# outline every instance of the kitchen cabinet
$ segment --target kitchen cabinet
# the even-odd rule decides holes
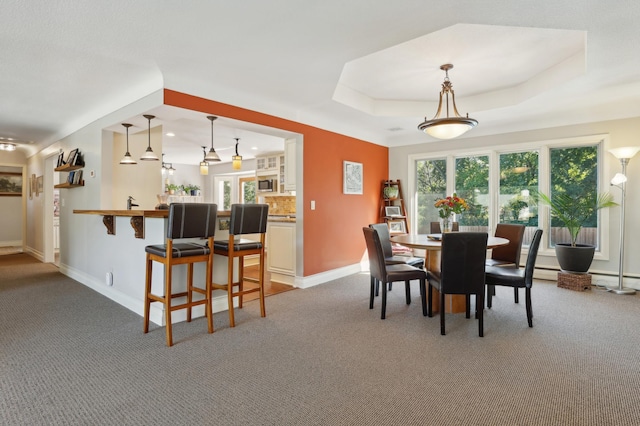
[[[285,162],[284,173],[284,190],[288,191],[292,191],[296,190],[296,139],[287,139],[285,141],[284,164]]]
[[[296,251],[296,222],[274,222],[270,221],[267,226],[267,269],[271,274],[271,281],[294,285],[295,279]]]

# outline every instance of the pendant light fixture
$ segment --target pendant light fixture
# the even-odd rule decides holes
[[[128,165],[134,165],[138,163],[132,158],[132,157],[129,151],[129,144],[128,137],[129,129],[132,125],[133,124],[126,123],[122,123],[122,124],[126,129],[126,152],[119,164]]]
[[[240,170],[241,168],[242,160],[242,156],[239,155],[238,150],[238,146],[239,138],[235,138],[236,142],[235,150],[236,152],[234,156],[232,156],[232,168],[235,170]]]
[[[208,167],[209,165],[207,161],[206,160],[206,153],[205,146],[202,146],[202,148],[204,156],[203,160],[201,161],[199,165],[200,167],[200,174],[203,175],[208,175]]]
[[[148,146],[145,152],[141,157],[140,160],[143,161],[157,161],[160,159],[155,154],[152,149],[151,146],[150,123],[151,120],[155,118],[155,116],[151,115],[143,115],[148,121]]]
[[[164,153],[162,153],[162,163],[161,174],[163,175],[166,173],[170,174],[168,175],[173,175],[175,169],[173,168],[171,163],[165,163],[164,160]]]
[[[439,105],[435,117],[430,120],[425,119],[418,127],[418,129],[438,139],[451,139],[460,136],[477,125],[477,120],[468,117],[464,117],[459,114],[456,107],[453,88],[448,76],[448,70],[453,68],[453,64],[444,64],[439,68],[445,72],[445,77],[440,94]],[[451,96],[451,111],[452,115],[450,116],[449,96]],[[443,97],[445,103],[443,111]]]
[[[211,146],[210,150],[205,156],[204,161],[210,162],[214,162],[221,161],[220,157],[219,156],[215,151],[214,147],[213,146],[213,122],[218,118],[214,116],[207,116],[207,117],[211,122]]]

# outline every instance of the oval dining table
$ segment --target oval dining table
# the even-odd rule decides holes
[[[437,238],[442,234],[404,234],[391,236],[390,240],[395,243],[414,249],[425,250],[425,268],[430,271],[440,271],[440,260],[441,240]],[[445,300],[445,312],[450,313],[454,313],[465,312],[465,295],[446,295]],[[509,244],[509,240],[505,238],[492,236],[488,236],[487,245],[488,250],[497,247]],[[436,296],[434,296],[434,312],[439,312],[439,297],[436,289]],[[413,256],[419,256],[415,252]]]

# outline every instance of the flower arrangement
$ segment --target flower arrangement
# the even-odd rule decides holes
[[[439,214],[440,218],[446,218],[450,217],[454,213],[459,214],[468,209],[469,207],[466,201],[462,198],[458,197],[456,193],[453,193],[452,195],[445,198],[436,200],[434,206],[439,209]]]

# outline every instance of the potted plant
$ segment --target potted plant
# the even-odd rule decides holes
[[[178,185],[174,184],[167,184],[166,187],[167,192],[171,195],[175,194],[175,192],[177,189],[178,191],[180,187]]]
[[[550,207],[551,216],[561,222],[569,232],[571,239],[571,243],[555,243],[556,256],[561,270],[571,273],[586,274],[590,268],[595,252],[595,246],[586,244],[577,244],[577,238],[581,229],[585,224],[598,210],[619,205],[613,201],[613,197],[610,193],[570,195],[564,192],[556,192],[552,198],[542,193],[538,193],[539,200]]]
[[[196,196],[197,195],[197,191],[201,188],[197,185],[193,185],[192,184],[184,186],[184,189],[186,193],[192,196]]]

